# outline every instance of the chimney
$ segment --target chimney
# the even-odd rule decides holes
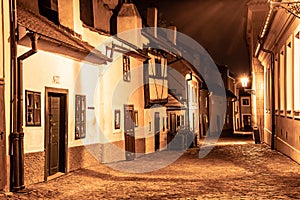
[[[114,10],[118,4],[118,0],[93,0],[93,4],[94,22],[94,26],[95,28],[106,32],[110,32],[110,20],[113,14],[112,10]]]
[[[177,27],[175,26],[170,26],[167,28],[171,30],[170,32],[169,30],[167,36],[170,41],[175,45],[176,45],[177,41],[176,43],[177,39]]]
[[[58,13],[59,23],[63,26],[70,29],[78,34],[82,35],[83,28],[82,27],[82,23],[80,19],[80,4],[79,0],[58,0]]]
[[[117,32],[121,38],[139,47],[141,46],[140,41],[141,41],[140,34],[140,30],[142,27],[142,20],[140,15],[136,7],[133,3],[124,3],[121,7],[117,17]],[[130,35],[128,34],[120,34],[123,32],[128,31],[130,30],[135,30],[130,33]]]
[[[153,27],[153,32],[150,34],[153,34],[154,37],[157,37],[157,27],[158,15],[158,11],[156,7],[151,7],[147,9],[147,24],[149,27]]]

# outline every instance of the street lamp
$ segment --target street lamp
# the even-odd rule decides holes
[[[240,78],[240,81],[245,92],[247,92],[247,93],[255,95],[255,90],[251,89],[247,89],[249,79],[245,74],[244,76]]]
[[[244,76],[241,78],[242,87],[245,88],[246,88],[248,84],[248,79],[249,81],[248,77]]]

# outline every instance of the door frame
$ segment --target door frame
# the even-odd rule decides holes
[[[48,158],[49,148],[49,124],[47,123],[48,121],[49,105],[48,101],[49,95],[49,93],[53,93],[61,95],[65,95],[65,143],[64,148],[65,146],[64,159],[64,173],[66,173],[68,168],[68,142],[68,94],[68,89],[55,88],[49,87],[45,87],[45,112],[44,116],[45,121],[44,122],[45,126],[44,133],[44,142],[45,162],[44,175],[44,179],[46,182],[49,176],[48,175],[49,166],[48,168],[48,162],[49,156]]]
[[[154,147],[155,151],[159,151],[161,147],[160,142],[161,142],[160,138],[161,134],[161,117],[160,112],[155,112],[154,115]],[[157,131],[156,128],[157,130],[156,124],[157,126],[156,120],[158,119],[158,134],[155,132]],[[158,118],[157,117],[158,115]]]

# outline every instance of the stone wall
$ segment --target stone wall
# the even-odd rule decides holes
[[[37,152],[33,153],[28,153],[24,155],[24,184],[27,185],[34,183],[40,182],[44,181],[45,163],[45,152]]]
[[[103,145],[101,144],[94,144],[90,145],[73,147],[72,147],[68,149],[68,171],[72,171],[77,169],[86,167],[96,165],[102,162],[103,158]]]

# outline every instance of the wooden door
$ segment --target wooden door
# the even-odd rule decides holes
[[[60,121],[60,97],[58,96],[50,96],[49,99],[49,175],[52,175],[58,172],[59,166],[59,149]]]
[[[46,149],[47,161],[46,159],[47,165],[47,175],[45,176],[50,176],[59,172],[65,172],[66,170],[65,162],[66,158],[66,143],[67,139],[66,134],[66,120],[67,116],[66,107],[66,95],[58,93],[51,93],[49,92],[47,96],[47,102],[46,109],[47,107],[46,118],[46,143],[47,147]]]
[[[172,113],[170,115],[170,132],[174,134],[176,133],[176,114]]]
[[[160,114],[159,112],[155,112],[154,121],[154,125],[155,125],[154,130],[155,132],[154,131],[155,135],[155,151],[156,151],[160,149]]]
[[[124,124],[125,150],[126,160],[131,160],[135,159],[135,140],[134,121],[134,106],[132,105],[125,105],[124,108]]]
[[[243,115],[243,119],[244,127],[245,130],[250,130],[251,128],[251,115]]]
[[[4,84],[0,79],[0,190],[4,189],[6,181],[6,143],[5,124],[5,113],[4,94]]]

